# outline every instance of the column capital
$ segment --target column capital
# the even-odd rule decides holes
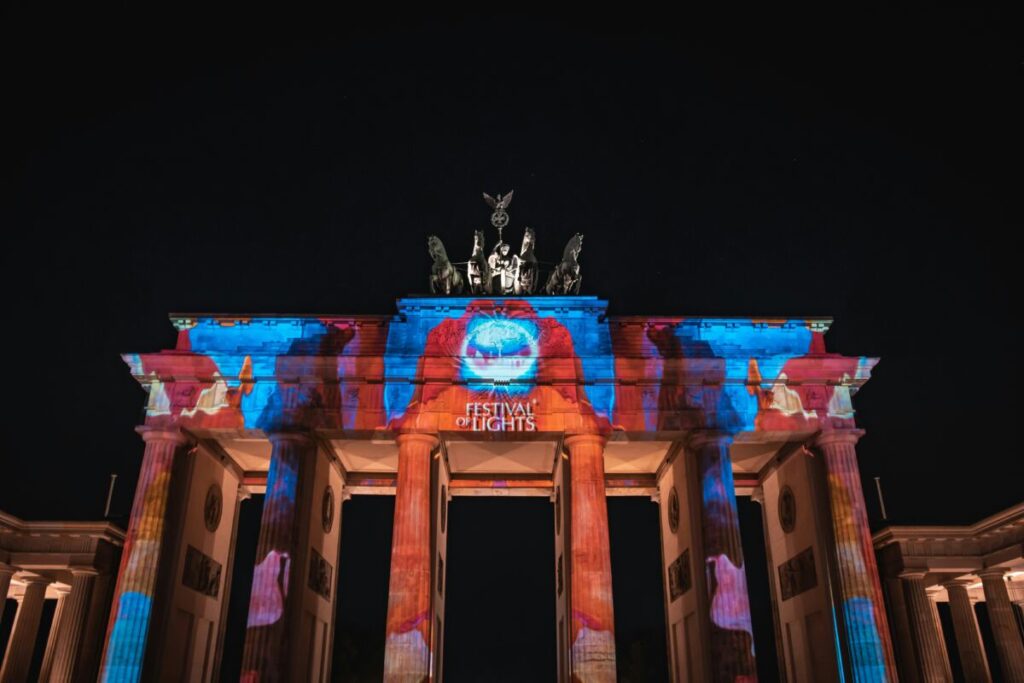
[[[144,442],[168,441],[180,446],[190,445],[195,442],[193,438],[177,428],[159,428],[144,426],[140,426],[136,428]]]
[[[922,580],[927,576],[929,572],[927,569],[908,568],[899,572],[898,576],[900,579],[913,580],[917,579]]]
[[[963,588],[965,591],[972,583],[970,580],[957,578],[943,582],[940,585],[948,591],[952,589]]]
[[[975,572],[983,581],[986,579],[998,579],[1003,580],[1008,570],[1006,567],[1000,567],[989,567]]]
[[[563,444],[566,449],[577,445],[590,444],[596,445],[602,448],[606,445],[607,441],[606,437],[600,434],[594,433],[581,433],[577,434],[569,434],[564,437]]]
[[[421,432],[404,432],[396,435],[396,443],[400,446],[404,443],[421,443],[427,445],[432,450],[440,445],[440,441],[439,436],[433,433]]]
[[[763,507],[765,500],[764,490],[762,486],[758,485],[752,489],[750,497],[753,502],[757,503]]]
[[[845,444],[854,445],[863,437],[866,432],[862,429],[843,428],[823,431],[818,433],[813,440],[814,445],[820,447],[835,444]]]
[[[98,576],[99,570],[94,567],[86,565],[74,565],[67,568],[73,576]]]
[[[714,429],[698,429],[690,432],[687,436],[685,442],[686,446],[691,449],[697,449],[710,444],[727,446],[733,441],[733,436],[726,432]]]
[[[0,561],[0,575],[4,574],[8,574],[12,575],[20,570],[16,567],[11,565]]]
[[[33,585],[38,585],[47,586],[55,582],[54,580],[48,577],[37,575],[22,576],[20,580],[25,584],[26,588]]]

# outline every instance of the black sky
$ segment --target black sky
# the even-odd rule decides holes
[[[268,13],[248,7],[136,9],[130,4],[67,11],[25,2],[8,6],[1,24],[5,124],[3,164],[4,418],[0,508],[28,518],[96,518],[102,514],[107,476],[120,473],[115,510],[128,509],[142,447],[134,432],[144,398],[117,354],[166,348],[174,342],[168,311],[390,313],[398,296],[424,291],[428,266],[424,237],[436,232],[458,259],[468,255],[471,233],[488,219],[479,192],[516,191],[512,222],[536,229],[542,254],[556,255],[573,231],[584,232],[585,292],[605,296],[616,314],[833,315],[830,349],[883,359],[855,404],[867,433],[859,448],[863,478],[882,476],[891,518],[900,522],[968,522],[1020,500],[1024,470],[1015,436],[1019,422],[1019,239],[1024,150],[1024,34],[1020,15],[990,11],[893,10],[826,15],[735,11],[718,16],[587,11],[479,13],[451,20],[384,7],[376,14]]]

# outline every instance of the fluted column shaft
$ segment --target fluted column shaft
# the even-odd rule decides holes
[[[133,683],[141,679],[143,658],[147,642],[158,570],[164,555],[163,537],[166,521],[172,466],[175,457],[183,452],[189,441],[180,431],[141,429],[145,450],[122,555],[120,568],[112,605],[100,678],[103,683]]]
[[[59,629],[65,607],[67,603],[67,596],[70,590],[57,588],[61,594],[57,601],[57,605],[52,619],[38,679],[40,683],[45,683],[50,680],[54,658],[59,636]]]
[[[0,563],[0,612],[2,612],[3,606],[7,598],[11,580],[15,572],[15,568],[6,564]]]
[[[297,502],[304,478],[308,476],[316,450],[315,442],[306,434],[283,432],[269,435],[272,450],[251,591],[243,656],[241,680],[249,683],[287,681],[289,674],[289,653],[293,634],[288,627],[288,615],[297,608],[302,597],[301,582],[303,567],[295,566],[295,559],[303,549],[299,547],[301,515],[307,511],[297,509]]]
[[[948,680],[953,681],[952,668],[950,663],[948,650],[939,612],[938,606],[937,593],[927,593],[929,600],[932,615],[942,656],[941,660],[945,667],[945,674]]]
[[[997,568],[977,572],[981,579],[985,596],[987,609],[1002,672],[1005,680],[1011,683],[1024,683],[1024,645],[1008,594],[1004,578],[1005,570]]]
[[[705,572],[708,577],[707,589],[710,615],[710,680],[724,683],[738,680],[755,681],[757,676],[750,607],[729,446],[732,441],[727,435],[711,432],[694,434],[688,446],[695,452],[701,499],[701,524]]]
[[[397,436],[399,455],[396,489],[385,647],[384,680],[389,682],[417,683],[430,677],[431,609],[431,528],[430,485],[431,453],[439,443],[437,437],[429,434],[410,433]]]
[[[931,601],[927,595],[923,574],[903,574],[901,579],[908,612],[912,636],[914,640],[921,680],[927,683],[947,683],[951,679],[948,673],[949,667],[941,641],[941,636],[938,630]]]
[[[854,681],[896,681],[895,659],[868,521],[856,454],[855,445],[863,433],[859,430],[844,429],[824,432],[817,439],[816,446],[823,455],[827,472],[832,529],[835,543],[835,555],[841,603],[840,607],[847,641],[851,672]]]
[[[74,678],[77,666],[88,611],[92,600],[93,588],[97,574],[93,568],[71,567],[72,576],[71,591],[63,600],[64,604],[60,621],[55,623],[58,634],[50,679],[51,683],[70,683]]]
[[[585,434],[566,437],[564,444],[569,453],[570,535],[571,597],[570,662],[573,680],[588,681],[614,681],[616,676],[612,582],[604,462],[604,436]]]
[[[970,683],[989,683],[991,679],[987,657],[985,653],[974,609],[968,594],[965,582],[958,581],[945,584],[949,602],[957,647],[965,679]]]
[[[23,683],[27,680],[40,624],[47,586],[51,581],[41,578],[32,578],[27,580],[24,596],[18,609],[0,675],[0,683]]]

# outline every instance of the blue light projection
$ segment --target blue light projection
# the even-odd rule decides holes
[[[469,381],[478,380],[486,383],[488,389],[496,382],[518,382],[535,379],[538,351],[538,332],[536,324],[529,320],[516,320],[479,315],[470,320],[460,351],[463,378]],[[528,391],[530,386],[525,383],[504,387],[510,393]]]
[[[764,379],[759,383],[762,389],[770,388],[786,363],[793,358],[805,355],[810,350],[813,334],[803,320],[757,327],[749,325],[680,325],[675,328],[682,352],[689,357],[716,357],[725,359],[725,382],[719,391],[716,408],[718,428],[733,433],[754,429],[759,407],[756,394],[748,389],[746,381]],[[755,368],[759,376],[751,377],[751,368]]]

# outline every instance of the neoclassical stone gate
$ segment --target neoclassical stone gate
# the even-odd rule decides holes
[[[763,503],[782,676],[811,671],[815,680],[895,681],[895,665],[856,460],[857,430],[851,397],[867,380],[875,360],[830,353],[823,342],[830,320],[606,316],[607,302],[587,296],[481,298],[401,298],[394,316],[173,315],[179,338],[174,349],[124,356],[149,398],[142,433],[145,450],[104,652],[102,680],[131,681],[162,675],[217,681],[240,500],[253,493],[266,493],[242,662],[244,680],[328,680],[331,666],[338,562],[343,500],[353,495],[383,494],[396,496],[385,656],[386,680],[443,679],[444,583],[447,502],[455,495],[534,495],[549,498],[554,513],[558,680],[614,681],[615,649],[606,495],[655,496],[660,503],[668,650],[673,680],[747,681],[756,679],[755,654],[735,496],[748,494]]]

